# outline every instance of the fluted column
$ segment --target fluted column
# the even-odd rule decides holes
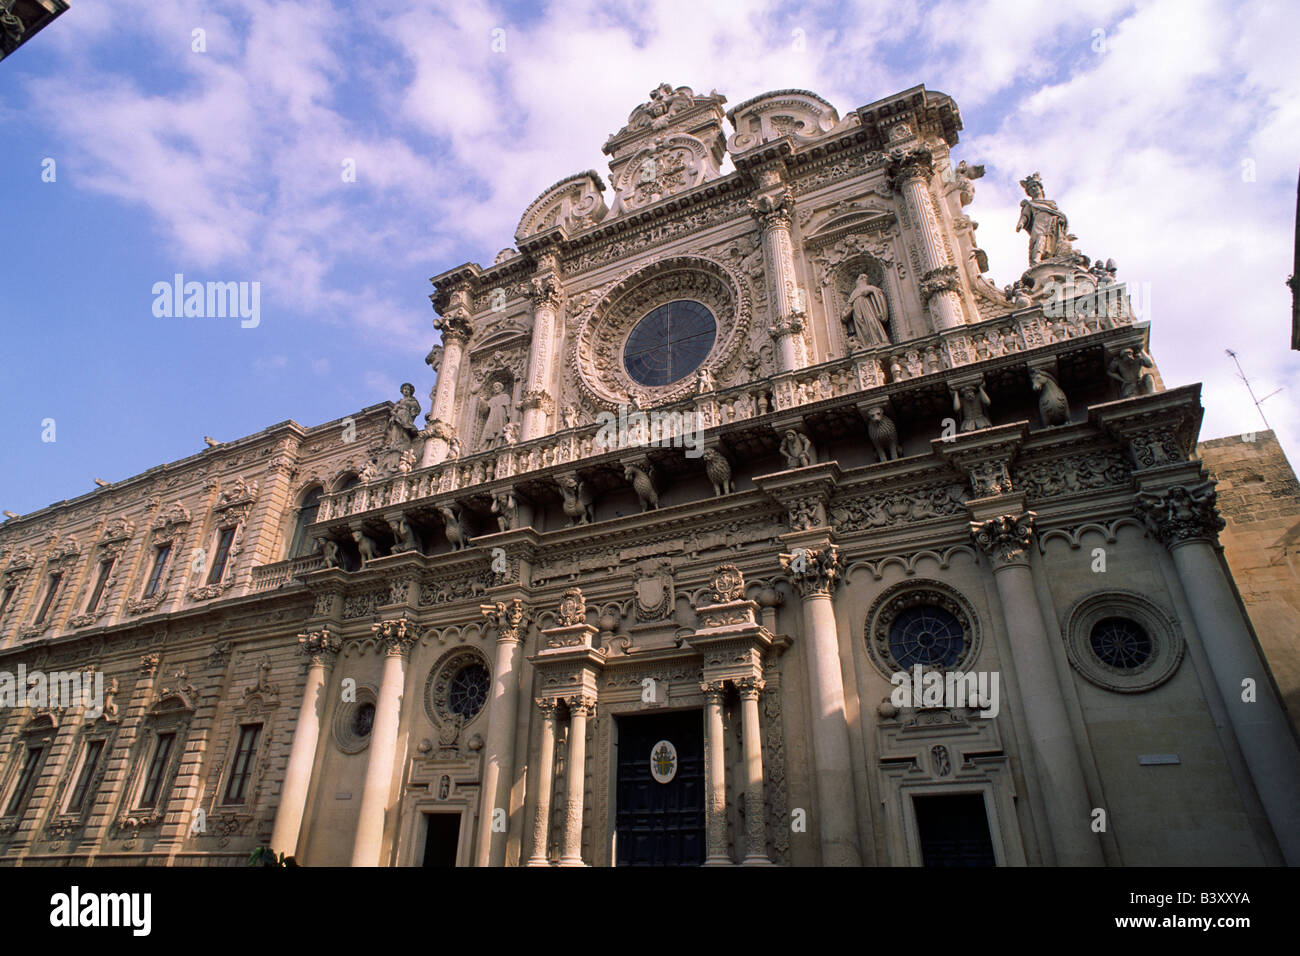
[[[517,677],[521,643],[530,615],[517,598],[508,604],[481,605],[481,612],[497,630],[496,656],[491,700],[489,704],[486,749],[484,759],[480,810],[475,858],[475,866],[504,866],[508,834],[494,827],[496,812],[501,808],[507,815],[514,765],[514,730],[517,712]]]
[[[403,618],[378,623],[372,626],[384,648],[385,654],[369,749],[369,753],[351,862],[352,866],[380,866],[385,818],[395,762],[400,720],[400,708],[405,676],[405,663],[410,647],[418,638],[417,626]]]
[[[1300,866],[1300,753],[1281,705],[1215,549],[1218,533],[1225,525],[1218,512],[1215,482],[1207,481],[1191,486],[1173,486],[1159,493],[1139,492],[1136,507],[1153,536],[1168,548],[1241,750],[1288,866]],[[1252,681],[1253,694],[1247,692],[1246,680]]]
[[[453,437],[452,422],[454,403],[464,348],[470,337],[472,330],[464,303],[467,296],[461,295],[455,299],[456,304],[448,309],[447,314],[434,319],[434,327],[441,332],[443,352],[438,370],[432,407],[426,415],[427,427],[420,433],[427,438],[420,464],[424,466],[440,463],[446,459],[449,447],[448,440]]]
[[[928,303],[936,331],[958,327],[964,324],[957,269],[949,260],[928,187],[933,171],[932,153],[927,147],[922,146],[908,151],[896,150],[891,156],[889,172],[892,183],[902,192],[907,214],[918,242],[922,268],[920,279],[922,301]]]
[[[1076,742],[1072,732],[1027,557],[1034,533],[1034,512],[1022,512],[970,523],[973,537],[992,565],[1016,670],[1025,721],[1035,761],[1058,865],[1106,865],[1097,834],[1091,828],[1091,806]]]
[[[819,548],[803,548],[781,556],[782,564],[802,599],[803,635],[807,650],[807,667],[810,699],[813,711],[813,753],[815,765],[822,864],[829,866],[860,866],[855,817],[856,806],[837,632],[831,594],[841,578],[842,569],[838,547],[829,543]]]
[[[536,799],[533,823],[533,849],[526,866],[549,866],[548,846],[551,817],[551,805],[554,771],[554,756],[556,733],[556,717],[557,699],[543,698],[534,701],[542,716],[541,736],[537,765],[534,777],[536,792]]]
[[[553,339],[557,313],[562,303],[562,290],[556,257],[549,254],[541,257],[537,274],[530,279],[524,290],[531,300],[533,308],[533,327],[528,368],[522,400],[521,440],[526,441],[546,434],[553,401],[547,389],[551,374]]]
[[[791,232],[791,217],[794,204],[793,195],[787,188],[774,194],[761,196],[749,202],[750,211],[760,224],[773,323],[771,333],[778,347],[781,372],[797,370],[805,365],[802,337],[806,322],[806,295],[797,283]]]
[[[727,853],[726,832],[725,769],[723,715],[722,711],[725,681],[715,681],[700,684],[705,696],[706,733],[705,738],[705,781],[706,865],[729,865],[733,862]]]
[[[561,866],[585,866],[581,856],[581,842],[585,787],[585,742],[587,717],[595,712],[596,698],[579,696],[567,699],[570,713],[570,727],[567,757],[566,802]]]
[[[296,854],[306,804],[309,793],[319,737],[321,720],[325,710],[324,690],[327,676],[341,646],[341,640],[326,629],[298,635],[299,648],[308,656],[308,667],[303,692],[270,845],[274,851],[292,856]]]
[[[746,822],[746,854],[744,860],[745,865],[771,864],[766,852],[766,835],[763,781],[762,746],[758,704],[760,695],[765,688],[765,682],[758,678],[743,678],[735,682],[740,696],[744,761],[746,774],[745,804]]]

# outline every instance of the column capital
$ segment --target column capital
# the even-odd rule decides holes
[[[1176,485],[1159,492],[1138,491],[1133,509],[1143,520],[1149,532],[1167,548],[1198,540],[1214,543],[1225,524],[1217,508],[1216,480],[1211,479],[1191,486]]]
[[[1033,538],[1036,513],[1028,510],[1018,515],[1007,514],[981,521],[971,521],[971,533],[974,541],[992,563],[995,571],[1012,566],[1028,564],[1028,551]]]
[[[480,612],[498,632],[498,642],[519,643],[531,619],[531,612],[518,597],[508,602],[500,602],[480,605]]]
[[[342,641],[338,636],[333,634],[326,628],[297,635],[298,647],[307,657],[311,665],[320,665],[328,667],[333,663],[342,646]]]
[[[945,292],[960,292],[960,283],[956,266],[950,265],[943,265],[925,272],[920,278],[920,290],[922,300],[927,302],[936,295]]]
[[[547,415],[551,414],[554,408],[554,401],[550,394],[544,389],[524,391],[521,398],[520,407],[524,409],[538,408],[543,410]]]
[[[551,268],[534,275],[521,285],[520,290],[530,301],[535,314],[542,310],[557,310],[563,302],[564,295],[562,283],[554,266],[554,257],[550,256]]]
[[[919,181],[923,183],[933,174],[933,156],[929,147],[923,145],[907,150],[898,147],[890,153],[887,175],[891,184],[904,184],[910,181]]]
[[[581,715],[586,716],[594,716],[597,708],[597,697],[589,695],[575,695],[565,699],[570,711],[571,716]]]
[[[146,678],[151,678],[156,674],[160,661],[160,657],[158,653],[146,653],[140,657],[139,664],[139,669],[142,676]]]
[[[544,718],[551,719],[555,717],[559,702],[559,698],[550,697],[534,698],[534,703]]]
[[[468,342],[472,334],[472,328],[467,315],[462,309],[450,309],[447,314],[434,317],[433,326],[442,334],[443,344],[449,344],[454,341],[462,345]]]
[[[794,205],[793,192],[786,186],[774,192],[747,201],[747,208],[764,230],[772,228],[789,228]]]
[[[742,700],[758,700],[766,685],[766,681],[757,677],[743,677],[733,681]]]
[[[420,638],[420,629],[419,625],[404,618],[399,618],[378,622],[372,625],[371,629],[385,648],[386,655],[391,656],[405,657],[411,646]]]
[[[829,596],[842,577],[843,568],[838,546],[829,543],[819,548],[797,548],[791,553],[779,554],[781,565],[793,585],[804,598],[821,594]]]
[[[709,703],[720,703],[725,692],[726,684],[726,680],[716,680],[714,681],[707,681],[700,684],[701,689]]]

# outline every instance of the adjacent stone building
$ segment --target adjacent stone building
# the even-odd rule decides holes
[[[12,864],[240,863],[264,844],[311,865],[959,865],[1300,863],[1300,753],[1219,551],[1216,492],[1194,452],[1202,412],[1198,385],[1164,387],[1112,264],[1083,255],[1037,173],[1027,177],[1019,225],[1028,234],[1028,270],[1011,288],[993,287],[967,211],[984,168],[949,158],[963,124],[952,99],[919,86],[845,114],[809,91],[772,91],[727,110],[725,97],[662,84],[606,143],[610,181],[591,170],[558,181],[525,210],[511,246],[488,268],[469,262],[434,277],[435,381],[427,413],[410,385],[399,399],[311,429],[289,421],[0,526],[0,669],[24,695],[0,711],[0,861]],[[49,699],[34,671],[103,680],[94,706]]]

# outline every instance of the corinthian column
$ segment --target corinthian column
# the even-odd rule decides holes
[[[521,430],[521,440],[526,441],[546,433],[550,413],[553,408],[553,399],[546,390],[551,374],[551,364],[556,316],[562,302],[562,290],[556,257],[548,254],[541,257],[538,271],[524,287],[524,292],[531,299],[533,310],[533,326],[528,369],[522,399],[523,416]]]
[[[804,366],[802,335],[806,322],[806,294],[797,284],[791,232],[791,218],[794,202],[792,193],[786,188],[774,194],[764,195],[748,203],[750,210],[760,224],[769,292],[770,313],[772,317],[771,335],[777,342],[780,360],[780,371],[794,371]]]
[[[813,712],[813,742],[822,864],[828,866],[855,866],[861,864],[855,821],[856,806],[837,632],[831,593],[839,582],[842,571],[838,547],[826,542],[821,548],[802,548],[780,556],[781,563],[802,600],[803,636],[807,649],[807,668],[810,700]]]
[[[481,605],[481,611],[498,632],[492,694],[489,705],[486,750],[483,770],[480,813],[475,858],[475,866],[504,866],[507,834],[494,828],[496,810],[504,810],[507,816],[514,763],[514,730],[517,712],[517,674],[522,637],[527,628],[529,614],[517,597],[510,604]]]
[[[745,802],[746,824],[746,854],[743,862],[747,865],[765,865],[771,863],[766,853],[766,830],[764,816],[762,749],[758,702],[766,683],[758,678],[743,678],[735,681],[741,699],[743,748],[746,777]]]
[[[464,349],[471,335],[472,330],[466,305],[467,293],[458,292],[453,295],[454,306],[449,307],[447,314],[434,319],[434,327],[441,332],[443,352],[438,369],[432,407],[426,415],[427,427],[420,433],[427,438],[420,465],[425,466],[439,463],[446,459],[448,452],[448,441],[452,436],[452,422],[454,401]]]
[[[341,640],[326,629],[298,635],[299,648],[308,656],[308,666],[304,688],[270,845],[274,851],[292,856],[296,854],[320,733],[320,724],[325,708],[324,689],[327,675],[341,646]]]
[[[722,711],[725,681],[714,681],[700,684],[706,700],[705,776],[706,854],[705,865],[730,865],[732,861],[727,853],[726,832],[725,769],[723,715]]]
[[[542,715],[541,737],[535,774],[531,774],[537,794],[533,824],[533,845],[531,855],[526,865],[532,867],[549,865],[548,849],[554,769],[554,756],[556,733],[556,716],[557,700],[552,697],[534,700]]]
[[[1058,865],[1106,865],[1099,842],[1091,827],[1091,809],[1080,759],[1070,725],[1028,561],[1028,554],[1034,531],[1034,512],[1022,512],[971,523],[972,536],[992,566],[1016,669],[1025,718]]]
[[[418,626],[404,619],[382,621],[372,626],[385,650],[385,654],[370,743],[369,754],[351,863],[352,866],[380,866],[385,818],[395,762],[400,720],[400,706],[404,683],[406,658],[411,646],[418,638]]]
[[[584,696],[567,698],[570,714],[570,729],[567,756],[566,802],[561,866],[585,866],[581,856],[581,843],[585,785],[585,742],[587,717],[595,712],[596,698]]]
[[[1214,545],[1224,522],[1218,512],[1214,481],[1189,486],[1174,486],[1157,493],[1139,492],[1135,506],[1153,536],[1168,548],[1230,720],[1260,798],[1288,865],[1300,866],[1300,753],[1265,665],[1243,617]]]
[[[918,243],[922,267],[920,280],[922,301],[928,304],[936,331],[958,327],[964,324],[960,299],[957,268],[949,260],[928,187],[933,171],[932,154],[927,147],[922,146],[908,151],[896,150],[891,156],[889,175],[894,186],[900,190],[905,201],[907,215]]]

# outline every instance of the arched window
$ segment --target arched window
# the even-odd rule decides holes
[[[288,553],[290,559],[314,553],[318,546],[316,542],[306,535],[306,529],[317,520],[323,490],[319,487],[314,487],[304,497],[298,511]]]

